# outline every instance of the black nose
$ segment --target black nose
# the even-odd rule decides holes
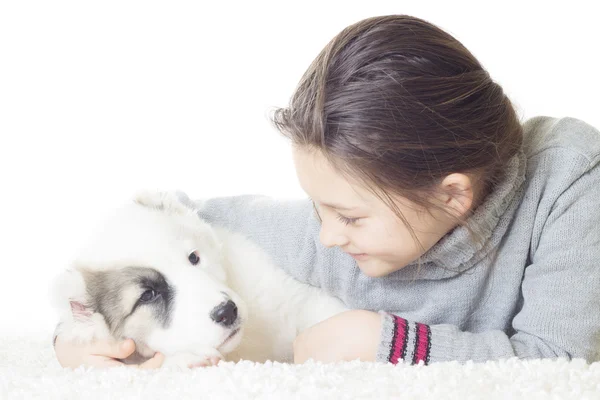
[[[212,320],[221,325],[227,327],[232,325],[236,321],[237,317],[237,312],[238,310],[236,305],[233,301],[229,300],[226,302],[222,303],[211,311],[210,316]]]

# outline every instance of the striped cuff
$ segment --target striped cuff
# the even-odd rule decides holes
[[[389,362],[393,364],[402,363],[413,365],[422,362],[426,365],[429,363],[431,344],[431,330],[429,326],[424,324],[411,322],[392,314],[386,312],[380,311],[382,319],[381,339],[377,354],[377,361],[382,362]]]

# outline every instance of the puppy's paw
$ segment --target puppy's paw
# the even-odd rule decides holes
[[[216,350],[211,350],[213,351],[204,352],[200,354],[184,352],[176,353],[166,357],[162,367],[168,368],[187,369],[187,368],[202,367],[217,365],[219,361],[223,359],[221,353]]]
[[[221,358],[219,357],[214,356],[207,359],[201,362],[188,365],[189,368],[207,367],[212,366],[216,366],[221,360]]]

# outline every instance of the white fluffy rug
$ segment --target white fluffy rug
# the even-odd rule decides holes
[[[141,371],[123,367],[106,370],[81,369],[74,370],[62,369],[57,362],[48,340],[37,337],[0,337],[0,399],[177,399],[255,399],[462,399],[600,399],[600,363],[588,364],[584,361],[542,360],[524,362],[516,359],[499,362],[461,365],[453,362],[423,366],[396,366],[356,362],[325,365],[313,363],[297,366],[274,363],[256,364],[248,362],[235,363],[222,363],[218,366],[181,372],[172,370]]]

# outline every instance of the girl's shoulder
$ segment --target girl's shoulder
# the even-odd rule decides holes
[[[577,189],[582,185],[573,185],[583,177],[586,184],[596,185],[600,183],[600,131],[591,125],[581,120],[574,118],[556,118],[541,116],[530,119],[523,124],[524,130],[524,152],[527,158],[526,173],[526,180],[531,188],[535,188],[544,199],[537,199],[541,202],[552,204],[570,188]]]
[[[524,150],[530,160],[536,158],[545,158],[550,155],[559,163],[564,156],[563,161],[571,157],[580,157],[587,160],[591,163],[597,163],[600,156],[600,131],[593,126],[579,119],[569,117],[557,118],[545,116],[538,116],[528,120],[523,124],[524,132]]]

